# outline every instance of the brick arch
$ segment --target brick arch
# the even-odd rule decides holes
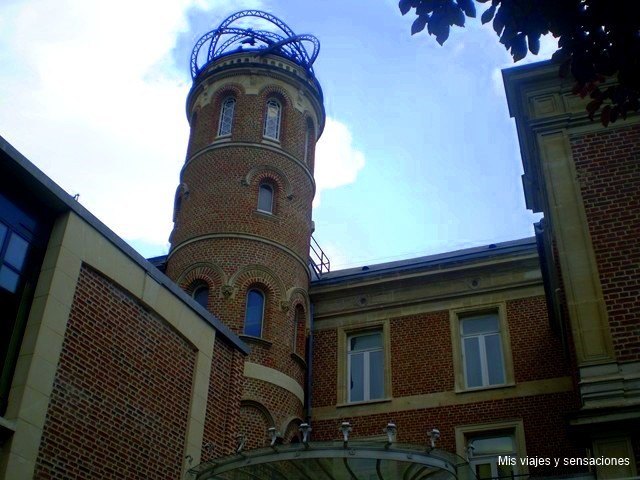
[[[227,284],[232,287],[235,291],[242,290],[251,285],[256,284],[264,286],[272,296],[274,302],[282,300],[284,293],[284,284],[275,273],[269,268],[263,265],[251,264],[239,268],[231,277]]]
[[[276,167],[268,165],[258,165],[249,170],[249,171],[243,180],[243,185],[250,186],[255,181],[259,183],[264,179],[268,179],[275,182],[277,188],[285,194],[286,198],[291,199],[293,198],[293,190],[291,182],[285,173],[280,169]]]
[[[270,98],[274,98],[281,102],[283,108],[292,107],[293,103],[286,89],[276,85],[267,85],[258,92],[259,97],[266,105],[266,101]]]
[[[182,206],[182,201],[188,199],[190,192],[188,185],[182,181],[177,188],[174,199],[174,207],[173,222],[176,222]]]
[[[239,97],[245,94],[245,88],[241,84],[237,83],[227,83],[219,88],[212,94],[211,99],[215,104],[219,104],[223,99],[230,95],[235,97],[238,102]]]
[[[310,311],[310,300],[307,292],[304,288],[298,287],[292,287],[287,290],[285,297],[285,301],[294,308],[298,304],[302,305],[306,315],[308,324],[308,315]]]
[[[240,419],[239,423],[240,433],[246,437],[245,450],[267,446],[268,438],[267,429],[275,425],[273,417],[267,408],[260,402],[253,400],[242,400],[240,404]]]
[[[299,427],[304,422],[298,417],[288,417],[282,424],[281,430],[284,443],[291,443],[296,436],[298,438],[298,442],[293,442],[296,443],[301,442],[302,437],[299,431]]]
[[[217,286],[224,286],[227,281],[227,277],[222,268],[215,264],[210,262],[200,262],[187,267],[177,278],[176,283],[184,290],[190,293],[189,289],[193,283],[199,280],[208,283],[211,292]]]

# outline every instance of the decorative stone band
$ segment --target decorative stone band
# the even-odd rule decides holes
[[[175,246],[167,256],[167,261],[179,250],[192,243],[204,240],[228,238],[237,238],[255,241],[273,246],[281,250],[292,257],[298,262],[299,262],[310,278],[310,273],[307,264],[297,253],[285,246],[279,243],[260,236],[243,233],[220,233],[216,234],[207,234],[191,238]]]
[[[294,379],[277,370],[254,363],[249,362],[245,362],[244,371],[245,377],[251,378],[267,382],[282,388],[288,391],[294,395],[304,404],[304,390]]]
[[[186,161],[181,170],[180,177],[181,178],[184,171],[192,162],[196,160],[204,154],[208,152],[222,148],[235,147],[247,147],[263,149],[278,153],[286,157],[301,167],[311,184],[313,193],[315,196],[316,186],[313,175],[305,164],[292,155],[278,147],[266,143],[238,142],[225,140],[223,141],[215,141],[208,146],[196,152]]]

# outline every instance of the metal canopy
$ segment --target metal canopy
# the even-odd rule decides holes
[[[425,452],[424,447],[402,444],[389,445],[381,442],[351,441],[346,448],[342,442],[313,442],[306,445],[298,443],[254,450],[204,463],[189,471],[196,480],[214,479],[219,480],[297,480],[343,480],[474,480],[475,476],[466,461],[458,456],[435,448]]]
[[[211,63],[220,58],[231,53],[253,51],[258,55],[275,54],[287,59],[303,67],[313,77],[313,64],[319,53],[320,44],[317,38],[309,34],[296,35],[283,21],[268,13],[258,10],[244,10],[227,17],[218,27],[202,36],[196,43],[192,51],[191,60],[191,74],[193,79]],[[267,28],[261,29],[253,28],[256,22],[262,22]],[[230,26],[237,21],[245,25],[235,26]]]

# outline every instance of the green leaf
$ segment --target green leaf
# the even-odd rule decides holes
[[[601,122],[603,126],[607,127],[610,122],[611,118],[611,107],[612,106],[608,105],[603,108],[603,109],[601,113]]]
[[[527,37],[528,44],[529,50],[532,54],[536,55],[539,53],[540,45],[540,34],[528,34]]]
[[[457,0],[457,5],[463,10],[467,17],[474,18],[476,17],[476,11],[475,6],[473,0]]]
[[[411,34],[413,35],[417,33],[418,33],[424,29],[429,19],[429,15],[424,15],[416,18],[413,23],[411,29]]]
[[[599,100],[593,100],[587,104],[586,109],[588,113],[590,119],[593,120],[594,115],[597,110],[599,109],[602,104],[602,101],[598,99]]]
[[[402,15],[404,15],[411,9],[412,5],[412,0],[400,0],[398,4],[398,6]]]
[[[454,6],[450,8],[448,13],[449,19],[449,25],[455,25],[461,27],[465,27],[465,16],[463,12],[460,8]]]
[[[485,24],[492,20],[495,14],[496,8],[493,4],[489,9],[488,9],[482,14],[481,19],[482,24]]]
[[[428,24],[428,32],[436,37],[436,41],[441,45],[447,40],[450,32],[450,27],[447,19],[445,15],[437,11],[435,11]]]
[[[511,44],[511,53],[515,63],[520,60],[526,56],[527,50],[526,41],[526,37],[524,33],[519,33],[512,39]]]

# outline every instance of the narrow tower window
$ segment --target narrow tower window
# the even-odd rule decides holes
[[[304,163],[308,165],[310,155],[310,151],[312,135],[313,131],[313,125],[312,121],[308,119],[307,121],[307,125],[305,133],[304,158]]]
[[[246,306],[244,328],[244,333],[251,336],[260,337],[262,333],[262,327],[264,311],[264,295],[260,290],[254,289],[248,290]]]
[[[223,136],[230,135],[232,129],[233,119],[236,101],[234,97],[229,97],[224,100],[222,105],[220,118],[218,135]]]
[[[204,284],[200,284],[193,290],[192,297],[194,300],[206,309],[208,304],[208,300],[209,290],[208,286]]]
[[[273,188],[268,184],[264,183],[259,186],[258,201],[258,211],[271,214],[273,213]]]
[[[264,127],[264,137],[276,140],[280,140],[279,139],[281,116],[281,105],[276,99],[271,99],[267,102]]]

